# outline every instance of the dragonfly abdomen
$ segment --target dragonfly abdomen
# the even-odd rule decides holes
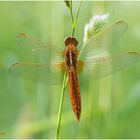
[[[72,107],[73,110],[76,116],[78,121],[80,120],[81,110],[81,101],[80,90],[77,74],[76,69],[72,66],[71,65],[68,72],[69,78],[69,79],[68,83],[70,92],[70,96]]]

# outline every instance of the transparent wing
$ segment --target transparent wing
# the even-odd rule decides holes
[[[140,62],[140,55],[134,52],[127,52],[129,53],[125,54],[110,57],[94,58],[88,60],[82,61],[78,61],[78,71],[80,72],[82,71],[87,77],[87,74],[91,74],[94,81],[94,79],[99,79],[109,75],[117,71],[125,68],[132,65],[133,64],[137,63],[135,62]]]
[[[63,79],[63,74],[65,70],[65,66],[64,62],[52,62],[48,64],[31,63],[16,63],[11,66],[9,70],[11,74],[26,79],[37,82],[45,84],[53,85],[57,84],[61,84],[61,83]]]
[[[44,60],[46,57],[48,61],[50,57],[51,61],[52,59],[57,60],[62,60],[63,58],[63,53],[62,49],[58,48],[60,47],[50,45],[50,44],[45,43],[35,39],[28,35],[24,34],[20,34],[16,36],[18,37],[16,38],[18,45],[24,49],[29,52],[29,55],[38,56],[44,57]]]
[[[98,34],[85,42],[83,49],[81,51],[81,55],[80,53],[79,59],[84,59],[88,57],[93,57],[104,51],[113,45],[120,39],[127,29],[127,23],[123,21],[118,21],[120,22],[116,22],[116,23],[106,30]]]

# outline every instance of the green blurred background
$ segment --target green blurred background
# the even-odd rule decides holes
[[[54,2],[45,1],[43,2],[0,2],[0,138],[54,138],[55,136],[58,112],[59,106],[61,86],[48,86],[14,77],[8,73],[8,67],[19,60],[25,59],[30,60],[31,55],[22,52],[21,48],[16,43],[16,35],[22,33],[26,33],[43,41],[49,42],[53,44],[63,44],[63,39],[71,34],[71,19],[68,11],[63,1],[59,2]],[[120,71],[103,79],[96,81],[92,81],[92,78],[88,77],[80,82],[81,84],[82,108],[81,121],[78,123],[71,108],[68,89],[66,90],[62,118],[62,123],[60,133],[60,138],[140,138],[140,62],[136,65],[132,65],[129,69]],[[129,26],[126,34],[114,47],[115,53],[117,54],[129,51],[135,51],[140,53],[140,48],[139,44],[140,36],[140,2],[122,2],[108,2],[84,2],[83,1],[78,20],[78,24],[75,35],[81,43],[83,39],[84,26],[93,15],[100,14],[109,13],[110,17],[110,23],[120,20],[123,20],[127,22]],[[77,2],[74,2],[74,11],[76,11]]]

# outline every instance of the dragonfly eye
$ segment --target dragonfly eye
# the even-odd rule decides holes
[[[78,42],[76,38],[74,37],[67,37],[64,42],[65,44],[65,46],[67,46],[71,44],[74,44],[76,47],[78,44]]]

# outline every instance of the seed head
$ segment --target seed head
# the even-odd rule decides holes
[[[107,22],[109,17],[109,14],[103,14],[101,15],[96,15],[91,18],[89,22],[85,25],[84,32],[84,43],[90,38],[94,36],[96,34],[101,31],[101,30]]]
[[[65,4],[68,8],[71,8],[72,1],[70,0],[64,0]]]

